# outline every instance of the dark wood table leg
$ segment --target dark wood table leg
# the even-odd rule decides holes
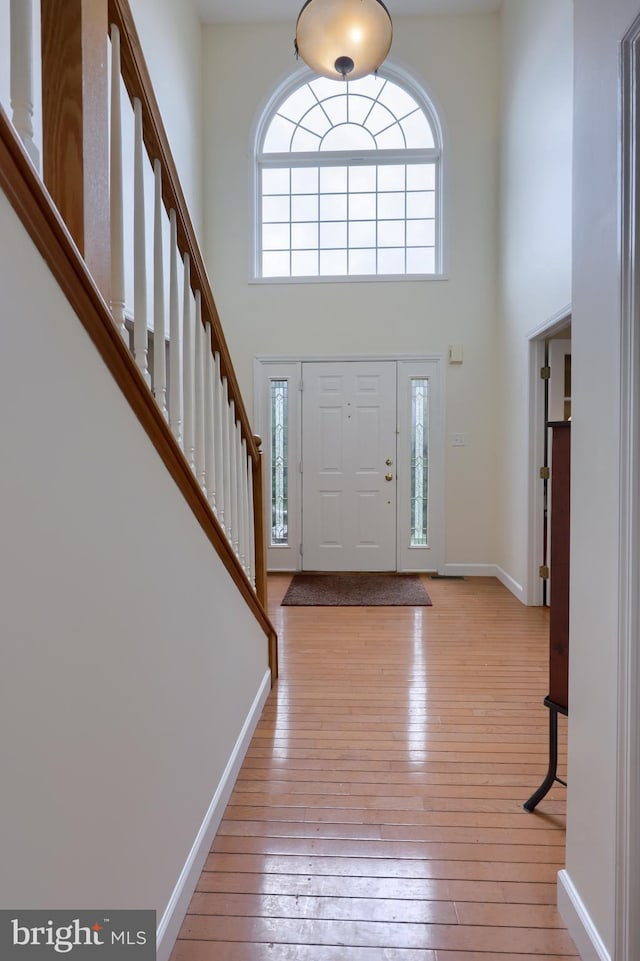
[[[558,712],[567,717],[568,710],[546,697],[544,701],[545,706],[549,709],[549,763],[547,775],[538,789],[523,805],[525,810],[532,812],[538,804],[546,795],[556,781],[566,786],[566,782],[557,777],[558,743]]]

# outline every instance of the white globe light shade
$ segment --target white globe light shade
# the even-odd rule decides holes
[[[307,0],[300,12],[296,27],[296,51],[309,67],[317,73],[329,78],[355,80],[375,72],[385,59],[390,50],[392,39],[392,23],[389,13],[382,0]]]

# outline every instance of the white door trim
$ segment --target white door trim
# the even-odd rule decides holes
[[[527,605],[538,606],[542,604],[543,591],[539,570],[543,553],[543,486],[539,477],[539,468],[543,465],[544,449],[544,438],[546,427],[543,414],[544,404],[544,384],[540,376],[540,370],[544,365],[544,344],[545,340],[562,330],[571,319],[571,305],[567,305],[529,332],[529,454],[528,477],[528,533],[526,590],[524,600]]]
[[[639,16],[622,41],[620,66],[621,106],[620,167],[621,281],[620,358],[621,380],[620,451],[618,702],[617,810],[616,821],[616,913],[615,958],[640,958],[640,952],[640,827],[638,821],[640,806],[640,601],[638,595],[640,572],[640,355],[640,271],[637,265],[637,253],[640,243],[639,193],[640,189],[640,145],[639,141],[640,101],[638,86],[640,79],[640,20]]]
[[[540,369],[544,366],[545,350],[544,338],[530,340],[529,407],[529,449],[528,494],[529,505],[528,520],[528,556],[525,605],[541,606],[543,602],[543,584],[538,572],[544,552],[544,534],[542,521],[544,508],[543,495],[543,486],[539,476],[539,469],[544,460],[544,434],[546,427],[544,420],[544,385],[540,375]]]

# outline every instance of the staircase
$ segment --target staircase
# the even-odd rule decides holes
[[[0,42],[11,47],[11,96],[0,111],[0,224],[5,335],[0,373],[4,467],[0,484],[3,538],[2,605],[8,667],[0,723],[11,732],[4,817],[11,824],[0,882],[0,899],[23,908],[144,907],[158,912],[158,958],[167,958],[262,705],[277,674],[277,637],[266,611],[260,440],[253,435],[127,0],[91,4],[50,0],[37,11],[29,0],[11,0],[9,29],[0,31]],[[33,108],[33,49],[41,50],[42,115]]]

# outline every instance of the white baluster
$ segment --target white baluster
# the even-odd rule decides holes
[[[36,168],[40,170],[39,152],[33,140],[34,131],[33,126],[34,105],[33,100],[33,47],[32,0],[10,0],[10,101],[12,109],[12,122],[18,133],[31,160]]]
[[[141,101],[137,98],[133,100],[135,124],[134,159],[134,355],[137,366],[142,372],[148,384],[150,384],[148,361],[147,297],[146,246],[144,173],[145,153],[143,141],[142,110]]]
[[[123,162],[121,100],[120,34],[116,25],[111,26],[111,120],[110,143],[110,228],[111,250],[111,310],[114,321],[123,336],[126,336],[125,321],[125,283],[124,250],[123,195]]]
[[[220,353],[216,352],[214,358],[214,396],[215,400],[214,421],[214,459],[215,465],[216,503],[217,515],[223,529],[225,528],[224,491],[224,474],[223,463],[224,459],[223,444],[223,403]]]
[[[205,465],[207,496],[212,509],[216,512],[216,490],[214,445],[215,441],[214,432],[214,360],[212,352],[212,333],[211,324],[207,322],[204,350],[205,379],[204,394],[204,421],[205,443]]]
[[[229,409],[229,441],[230,463],[230,489],[231,511],[231,526],[232,546],[237,556],[239,552],[239,524],[238,501],[237,454],[236,433],[235,401],[231,399]]]
[[[205,401],[204,388],[204,331],[202,322],[201,299],[201,292],[196,290],[195,297],[196,310],[195,323],[195,370],[194,374],[195,394],[195,455],[196,475],[202,489],[206,493],[205,446],[204,405]]]
[[[184,257],[184,287],[183,310],[183,385],[184,389],[183,406],[183,420],[184,450],[191,468],[195,471],[194,413],[194,367],[195,363],[193,322],[191,310],[192,295],[190,284],[190,257],[187,252]]]
[[[249,578],[250,563],[249,560],[249,533],[248,500],[247,449],[246,440],[240,435],[240,463],[241,469],[240,473],[242,497],[242,525],[241,523],[242,537],[241,555],[243,567]]]
[[[176,212],[172,209],[170,213],[170,326],[169,357],[170,365],[169,388],[170,392],[169,413],[171,429],[178,443],[182,446],[182,383],[181,330],[179,304],[178,271],[178,260],[177,223]]]
[[[242,567],[246,570],[246,546],[245,542],[246,532],[245,499],[245,487],[243,471],[242,439],[241,426],[237,421],[235,426],[236,440],[236,450],[237,470],[236,474],[237,480],[238,524],[238,554]]]
[[[162,191],[162,177],[160,161],[156,159],[154,163],[155,194],[154,205],[154,339],[153,392],[157,403],[164,417],[167,418],[165,336],[164,275],[162,230],[163,218]]]
[[[253,480],[253,472],[254,468],[253,459],[248,455],[247,466],[247,483],[248,505],[249,535],[249,578],[255,590],[256,582],[255,526],[254,520],[255,516],[254,511]]]
[[[225,526],[226,535],[230,545],[232,542],[231,484],[230,448],[229,439],[229,423],[230,415],[229,410],[228,387],[226,378],[222,379],[222,416],[223,424],[222,435],[223,457],[223,495]]]

